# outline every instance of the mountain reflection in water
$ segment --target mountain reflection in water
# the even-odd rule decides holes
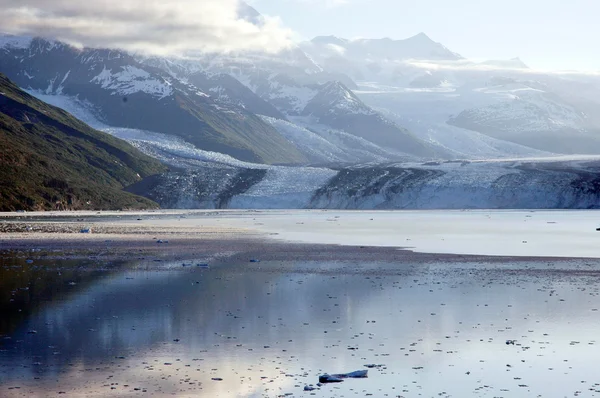
[[[313,393],[323,397],[371,394],[378,396],[509,396],[564,395],[598,388],[594,365],[597,355],[598,265],[579,262],[515,264],[368,264],[303,262],[246,264],[228,264],[205,269],[192,263],[164,264],[159,268],[137,263],[103,263],[68,260],[33,260],[5,256],[0,261],[1,327],[0,354],[0,396],[46,396],[64,392],[69,396],[136,395],[145,392],[160,395],[228,397],[301,394],[304,386],[317,383],[319,374],[362,370],[367,363],[385,366],[369,369],[369,378],[324,386]],[[514,347],[504,342],[516,339]]]

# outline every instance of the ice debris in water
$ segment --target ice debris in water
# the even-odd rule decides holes
[[[319,376],[319,383],[336,383],[343,382],[347,378],[368,378],[368,370],[359,370],[353,372],[341,374],[336,374],[332,375],[326,374]]]

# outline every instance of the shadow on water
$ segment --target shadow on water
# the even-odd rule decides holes
[[[55,301],[65,301],[71,296],[85,290],[97,280],[121,271],[133,263],[127,262],[100,262],[92,260],[49,260],[39,259],[33,260],[26,256],[16,253],[12,255],[0,255],[0,314],[0,337],[8,337],[13,333],[31,317]]]

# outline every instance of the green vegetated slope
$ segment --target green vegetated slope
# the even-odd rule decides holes
[[[145,177],[165,171],[166,167],[156,160],[143,154],[128,143],[92,128],[60,109],[49,105],[25,93],[0,73],[0,211],[70,209],[129,209],[156,208],[157,204],[145,198],[125,192],[123,188],[139,181]]]

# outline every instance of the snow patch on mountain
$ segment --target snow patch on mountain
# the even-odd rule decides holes
[[[305,108],[308,103],[313,99],[317,92],[314,88],[298,85],[288,85],[278,81],[269,81],[270,88],[269,92],[261,96],[277,106],[282,112],[289,114],[300,114]]]
[[[104,89],[115,91],[111,95],[130,95],[135,93],[142,92],[162,99],[173,94],[173,90],[169,81],[165,79],[161,80],[153,77],[147,72],[136,67],[127,65],[128,66],[122,66],[120,71],[114,72],[110,69],[103,68],[101,72],[90,81],[99,85]]]

